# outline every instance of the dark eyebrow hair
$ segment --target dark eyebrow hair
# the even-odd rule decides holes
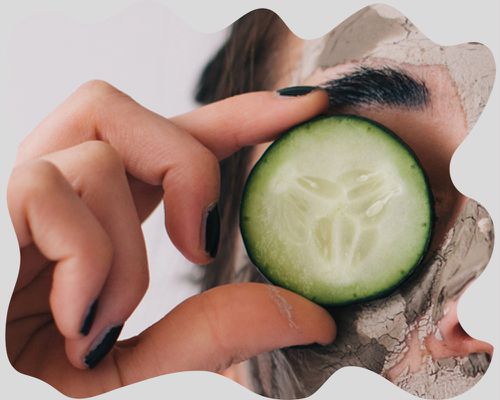
[[[391,67],[385,66],[380,68],[364,67],[360,67],[342,77],[334,79],[319,85],[319,86],[327,91],[329,98],[331,107],[335,107],[369,105],[389,106],[412,109],[421,109],[428,104],[429,98],[429,92],[424,82],[413,77],[401,70]]]

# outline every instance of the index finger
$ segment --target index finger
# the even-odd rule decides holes
[[[165,166],[165,153],[172,153],[172,141],[182,145],[194,146],[192,138],[182,138],[187,132],[214,153],[218,159],[223,159],[243,147],[274,140],[279,134],[292,126],[311,118],[326,110],[328,106],[328,96],[324,90],[315,90],[306,95],[294,97],[280,96],[275,92],[269,91],[253,92],[237,95],[199,108],[181,115],[167,119],[143,107],[131,98],[107,83],[100,81],[92,81],[83,85],[40,124],[22,144],[17,161],[21,162],[77,145],[89,140],[102,140],[108,142],[118,151],[128,171],[141,180],[153,184],[161,184],[162,168],[154,168],[160,165]]]
[[[221,159],[242,147],[271,140],[288,127],[310,118],[319,113],[328,103],[326,94],[319,91],[300,97],[283,97],[271,92],[249,93],[224,100],[176,118],[175,123],[143,107],[128,96],[105,82],[93,81],[84,85],[41,123],[22,145],[18,155],[18,163],[81,144],[86,141],[101,140],[111,145],[122,160],[128,174],[147,184],[157,187],[163,195],[167,231],[175,246],[192,262],[205,263],[215,256],[219,232],[216,203],[219,196],[219,168],[216,156]],[[138,212],[149,207],[149,200],[138,191],[132,193]],[[149,192],[149,196],[156,202],[161,198]],[[209,214],[215,222],[211,226],[207,223]]]
[[[276,139],[278,135],[290,127],[313,117],[326,110],[328,106],[328,96],[324,90],[315,90],[309,94],[297,97],[290,97],[280,96],[276,93],[267,91],[246,93],[225,99],[194,110],[171,119],[174,124],[187,131],[207,147],[220,159],[225,158],[243,147],[266,142]]]

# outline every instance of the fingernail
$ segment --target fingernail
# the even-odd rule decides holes
[[[300,96],[305,95],[311,92],[316,89],[318,89],[318,87],[314,86],[293,86],[289,87],[283,88],[277,90],[277,93],[281,96]]]
[[[218,207],[217,202],[207,208],[205,219],[205,252],[211,256],[209,257],[215,258],[218,248],[220,232],[220,219]]]
[[[117,340],[124,325],[120,325],[110,328],[101,340],[97,341],[97,345],[95,345],[85,357],[84,362],[88,368],[92,369],[106,356],[113,347]]]
[[[89,308],[86,315],[82,325],[80,329],[80,333],[85,336],[89,333],[94,322],[97,310],[98,303],[98,299],[96,299]]]

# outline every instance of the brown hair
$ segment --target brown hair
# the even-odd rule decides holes
[[[200,77],[195,98],[199,103],[205,104],[246,92],[269,89],[275,78],[272,67],[274,56],[288,30],[286,26],[278,15],[268,9],[259,9],[250,12],[242,17],[233,24],[228,38],[225,43],[205,67]],[[243,187],[248,171],[251,148],[244,148],[221,162],[221,192],[219,204],[221,211],[221,231],[220,246],[216,260],[206,268],[202,285],[203,289],[230,282],[255,280],[260,276],[255,268],[236,269],[235,248],[239,235],[239,207]]]

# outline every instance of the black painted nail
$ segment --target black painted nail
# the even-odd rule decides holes
[[[277,93],[281,96],[300,96],[305,95],[311,92],[316,89],[318,89],[318,87],[314,86],[293,86],[289,87],[283,88],[277,90]]]
[[[90,332],[93,322],[94,322],[97,310],[98,303],[98,299],[96,299],[92,304],[88,310],[88,311],[82,325],[80,329],[80,333],[85,336]]]
[[[92,369],[106,356],[113,347],[117,340],[122,330],[123,325],[119,325],[111,328],[109,330],[102,339],[85,357],[84,362],[88,368]]]
[[[220,219],[218,207],[217,202],[207,209],[205,220],[205,250],[213,259],[216,256],[218,248],[220,232]]]

